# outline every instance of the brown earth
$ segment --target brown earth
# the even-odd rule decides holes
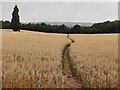
[[[79,77],[78,77],[74,75],[73,74],[71,70],[70,63],[68,57],[69,47],[67,48],[66,49],[64,53],[64,73],[66,77],[66,82],[69,82],[67,83],[69,88],[82,88],[82,85],[80,81]]]

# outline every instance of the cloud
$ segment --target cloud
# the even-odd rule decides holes
[[[22,22],[40,22],[44,21],[46,22],[50,21],[57,22],[68,22],[72,21],[89,22],[95,22],[109,20],[114,20],[118,18],[118,10],[117,2],[32,2],[34,3],[28,2],[8,2],[4,2],[2,5],[3,15],[3,19],[5,20],[9,20],[11,19],[11,15],[14,5],[17,4],[20,10],[20,18]]]

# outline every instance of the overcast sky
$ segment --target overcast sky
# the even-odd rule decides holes
[[[118,19],[118,2],[15,2],[2,2],[2,19],[5,20],[11,20],[11,16],[13,9],[14,5],[18,5],[20,11],[19,13],[20,17],[20,21],[23,22],[74,22],[100,22],[110,20],[114,20]]]

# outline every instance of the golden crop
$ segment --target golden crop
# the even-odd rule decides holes
[[[65,84],[70,82],[66,82],[65,77],[62,73],[62,70],[60,66],[61,64],[61,56],[62,50],[65,44],[68,43],[67,35],[59,34],[51,34],[38,32],[26,31],[21,30],[21,32],[14,32],[11,30],[2,30],[2,46],[0,49],[0,51],[2,47],[2,78],[2,86],[3,88],[7,87],[7,88],[11,87],[24,88],[32,88],[30,87],[39,88],[62,88],[67,87]],[[74,34],[68,36],[75,41],[71,44],[70,49],[70,53],[77,66],[78,72],[82,80],[82,83],[84,87],[93,88],[98,88],[96,87],[105,88],[112,88],[118,87],[119,82],[118,81],[118,35],[116,34],[78,34],[74,35]]]
[[[0,29],[0,72],[1,70],[0,75],[0,89],[2,89],[2,31]]]
[[[33,87],[36,88],[53,88],[64,87],[65,83],[61,68],[60,69],[61,61],[61,51],[67,41],[66,35],[56,34],[41,33],[28,31],[14,32],[10,30],[3,30],[2,36],[3,40],[2,45],[2,65],[3,80],[2,85],[5,89],[6,86],[7,88],[11,87],[15,87],[20,88],[18,87],[27,88]]]
[[[113,88],[118,87],[118,77],[119,79],[118,72],[118,35],[116,34],[85,34],[81,35],[70,35],[70,39],[71,38],[75,41],[71,46],[71,53],[72,57],[75,61],[76,62],[79,73],[82,80],[82,85],[83,83],[84,87],[93,88],[99,88],[97,87],[104,88]]]

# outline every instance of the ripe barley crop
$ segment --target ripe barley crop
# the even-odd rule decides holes
[[[75,42],[71,45],[71,53],[72,57],[75,61],[77,65],[78,70],[82,80],[82,85],[83,83],[84,87],[93,88],[99,88],[97,87],[104,88],[113,88],[118,87],[118,35],[116,34],[96,34],[90,35],[84,34],[86,35],[70,35],[70,38],[74,39]]]
[[[0,72],[1,70],[0,75],[0,89],[2,89],[2,31],[0,29]]]
[[[13,32],[10,30],[2,30],[3,33],[2,38],[2,71],[3,75],[2,80],[3,78],[2,86],[7,88],[11,87],[15,87],[20,88],[18,87],[26,88],[24,87],[31,88],[29,87],[42,88],[50,88],[67,87],[66,85],[65,76],[63,76],[61,66],[60,68],[61,62],[61,52],[64,46],[70,40],[68,40],[66,35],[58,34],[52,34],[36,32],[26,31],[17,32]],[[75,41],[72,43],[70,47],[70,51],[71,57],[75,60],[78,72],[82,80],[82,83],[84,87],[93,88],[98,88],[96,87],[105,88],[113,88],[118,87],[119,82],[118,81],[118,35],[116,34],[85,34],[73,35],[75,34],[71,35],[70,36],[71,40]]]
[[[2,54],[3,61],[2,66],[3,80],[2,85],[5,89],[5,87],[9,88],[14,87],[20,88],[18,87],[26,88],[24,87],[31,88],[29,87],[40,88],[52,88],[65,87],[65,83],[61,68],[60,69],[61,59],[61,51],[67,41],[66,35],[58,34],[50,34],[37,32],[25,31],[17,32],[13,32],[10,30],[3,30],[3,45],[2,50],[3,56]]]
[[[71,45],[71,53],[72,57],[75,61],[77,65],[78,70],[82,80],[82,85],[83,83],[84,87],[93,88],[99,88],[97,87],[103,88],[107,88],[118,87],[118,38],[117,34],[105,34],[101,35],[101,34],[94,35],[89,35],[85,34],[87,35],[70,35],[71,38],[74,39],[75,42]]]

